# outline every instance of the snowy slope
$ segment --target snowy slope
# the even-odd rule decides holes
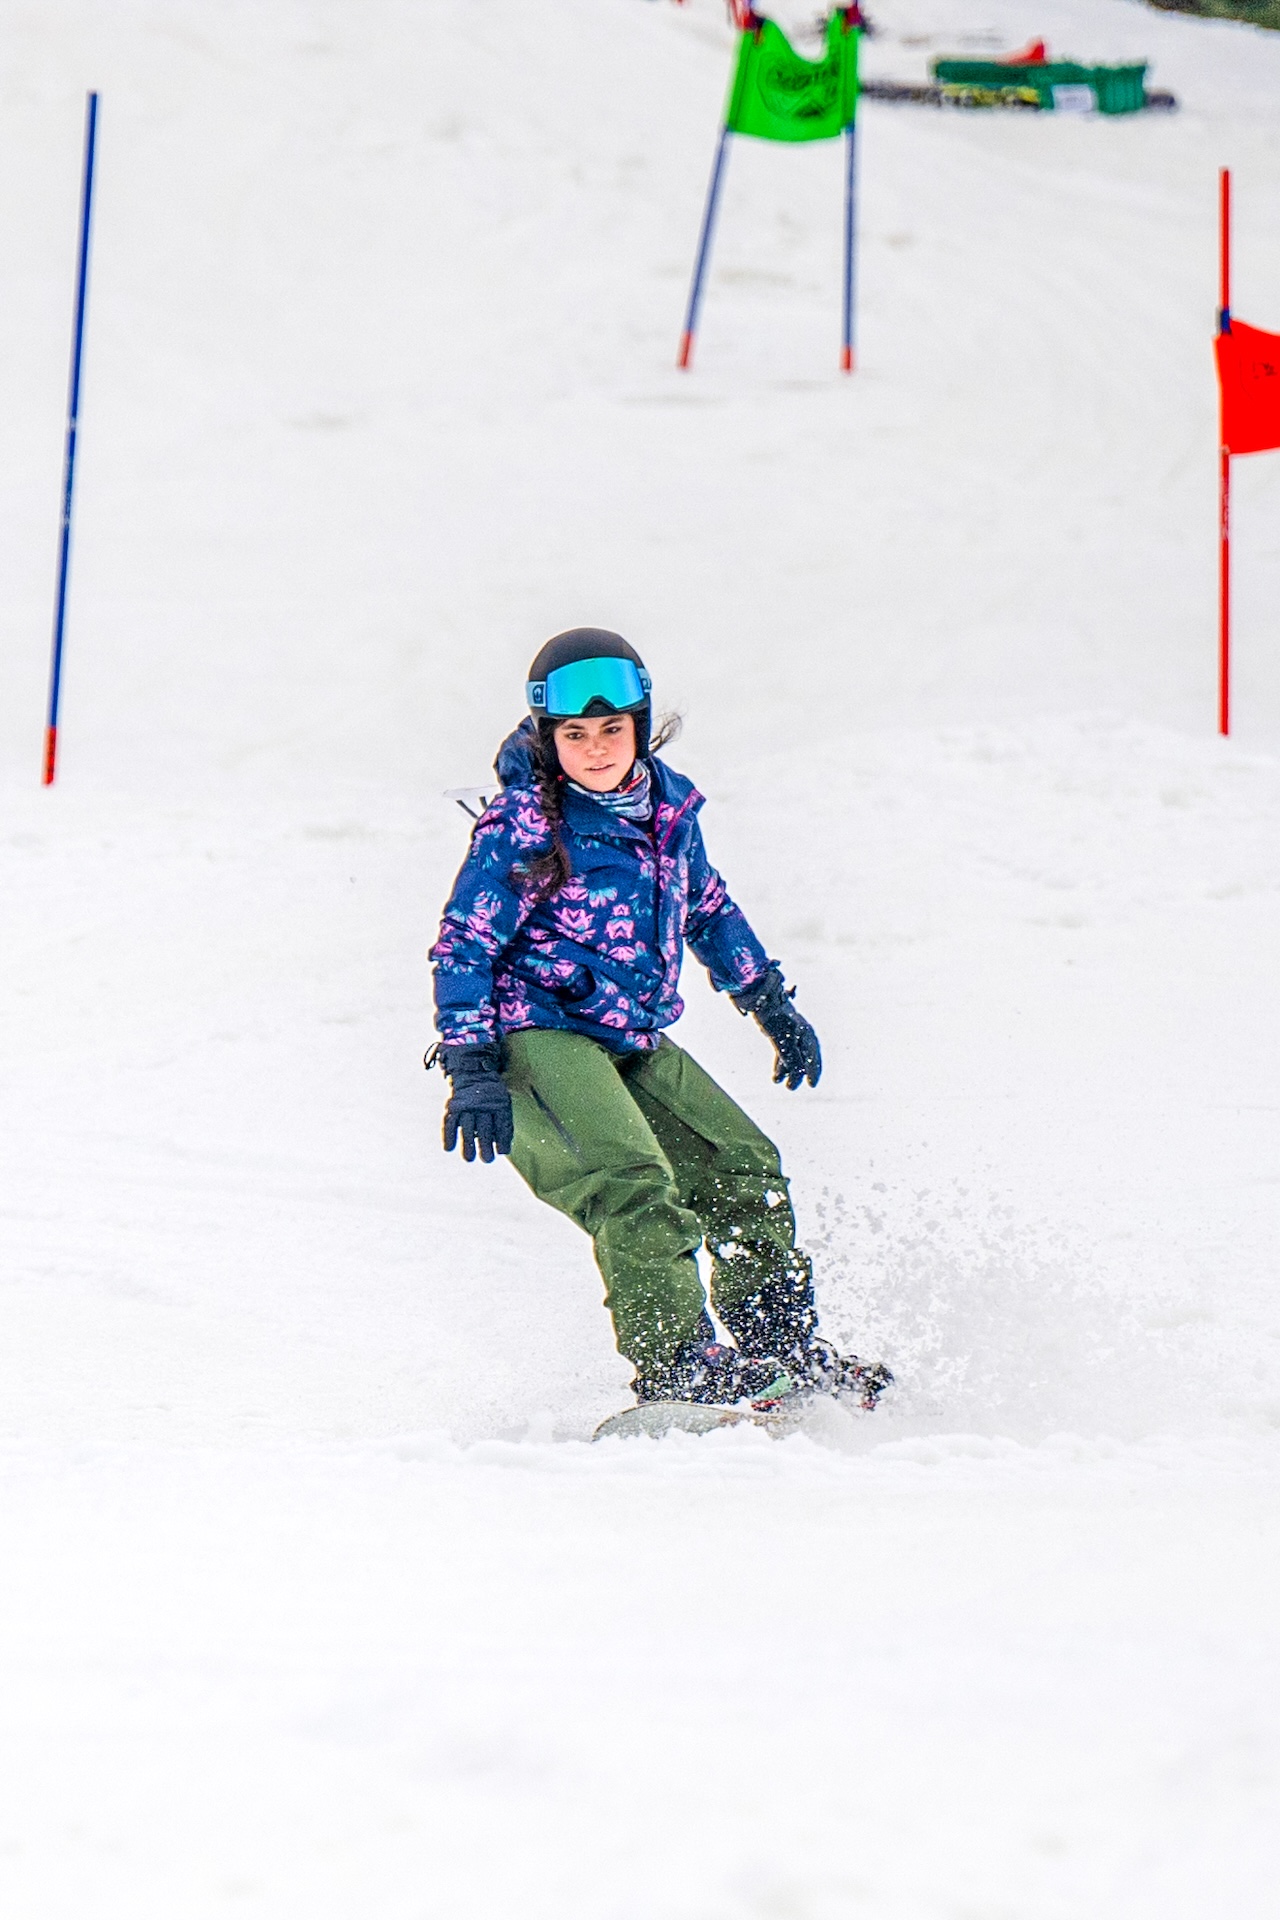
[[[749,1920],[1263,1916],[1275,1886],[1277,1246],[1280,671],[1274,656],[1280,456],[1238,463],[1238,739],[1213,738],[1215,168],[1237,168],[1237,311],[1280,328],[1280,37],[1104,1],[882,1],[868,71],[912,78],[935,52],[1010,48],[1042,31],[1063,55],[1151,59],[1183,111],[1116,123],[864,109],[861,372],[837,377],[839,155],[737,146],[694,374],[672,364],[731,43],[717,0],[455,3],[50,0],[4,7],[0,65],[0,519],[3,1281],[0,1899],[20,1915]],[[627,1391],[585,1244],[502,1169],[468,1168],[439,1154],[423,953],[466,834],[440,790],[483,777],[540,639],[585,619],[628,631],[687,726],[673,759],[706,790],[709,847],[820,1029],[829,1068],[816,1094],[772,1089],[765,1043],[691,972],[683,1038],[783,1143],[831,1328],[890,1359],[902,1385],[873,1422],[834,1416],[808,1439],[582,1444]],[[83,89],[103,90],[101,173],[60,781],[37,790]]]

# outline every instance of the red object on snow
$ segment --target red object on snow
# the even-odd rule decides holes
[[[1021,51],[1001,58],[999,63],[1011,66],[1029,66],[1046,63],[1048,57],[1045,39],[1037,39]]]
[[[1255,328],[1232,318],[1230,302],[1231,186],[1229,169],[1220,170],[1220,288],[1219,331],[1214,343],[1220,391],[1219,600],[1219,733],[1226,737],[1230,730],[1231,613],[1230,486],[1232,456],[1280,449],[1280,335]]]
[[[1251,327],[1229,316],[1215,343],[1221,392],[1221,445],[1231,456],[1280,449],[1280,335]]]

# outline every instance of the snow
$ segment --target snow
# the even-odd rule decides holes
[[[469,4],[14,0],[0,79],[0,490],[2,988],[0,1898],[22,1917],[535,1920],[1182,1920],[1269,1915],[1276,1881],[1280,1100],[1276,1090],[1280,673],[1273,647],[1280,457],[1237,462],[1238,732],[1213,737],[1215,169],[1236,168],[1236,310],[1280,326],[1279,37],[1125,1],[882,0],[868,71],[921,78],[932,53],[1018,47],[1041,31],[1064,56],[1150,60],[1182,111],[1120,122],[864,108],[861,371],[838,378],[839,154],[735,145],[695,371],[672,367],[731,43],[715,0]],[[579,620],[626,630],[688,723],[672,759],[706,790],[709,847],[821,1032],[828,1068],[816,1093],[773,1089],[765,1042],[691,971],[682,1038],[782,1143],[831,1330],[895,1366],[901,1386],[871,1420],[827,1410],[808,1434],[586,1444],[594,1423],[628,1398],[585,1242],[500,1169],[441,1155],[423,953],[466,835],[442,790],[483,779],[539,640]],[[102,89],[101,159],[59,784],[37,787],[84,88]]]

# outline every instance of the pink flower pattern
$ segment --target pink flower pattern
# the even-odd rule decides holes
[[[717,991],[734,991],[758,979],[771,962],[706,856],[697,816],[703,798],[686,778],[654,760],[656,807],[651,828],[637,827],[571,792],[566,798],[562,831],[574,875],[555,895],[534,905],[523,883],[523,872],[552,842],[534,786],[521,781],[506,786],[478,822],[433,947],[438,1031],[448,1045],[485,1043],[504,1033],[537,1026],[591,1033],[616,1050],[651,1049],[683,1010],[677,983],[685,944],[703,962]]]

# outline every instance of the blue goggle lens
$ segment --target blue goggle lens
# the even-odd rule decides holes
[[[598,658],[573,663],[557,668],[543,681],[528,681],[526,689],[528,703],[532,711],[559,718],[580,717],[596,698],[617,712],[640,707],[648,699],[651,687],[650,676],[629,660],[617,658]]]

